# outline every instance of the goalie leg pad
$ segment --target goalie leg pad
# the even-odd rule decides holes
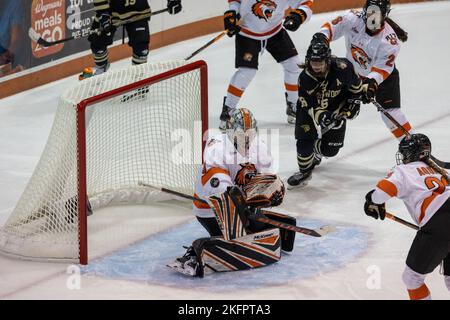
[[[245,270],[261,267],[272,264],[280,260],[281,256],[281,245],[279,229],[275,228],[241,237],[233,240],[226,240],[222,238],[202,238],[194,241],[193,246],[201,265],[202,275],[218,272]]]
[[[239,188],[235,187],[228,188],[228,190],[221,194],[211,196],[207,200],[208,203],[213,210],[222,233],[225,240],[229,240],[241,237],[246,235],[246,228],[248,224],[248,220],[245,213],[245,200]]]
[[[293,250],[294,246],[295,239],[296,233],[295,231],[288,230],[280,228],[281,248],[283,251],[290,252]],[[264,215],[273,220],[289,224],[295,226],[296,224],[296,218],[291,216],[273,212],[265,212]]]

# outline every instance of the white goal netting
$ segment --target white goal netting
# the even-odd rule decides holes
[[[87,195],[94,211],[108,205],[148,203],[159,199],[161,195],[139,185],[139,181],[169,188],[192,195],[194,181],[198,166],[201,162],[202,142],[202,132],[207,120],[205,101],[206,90],[202,85],[200,68],[182,61],[172,61],[130,67],[124,70],[110,71],[102,75],[87,79],[61,95],[50,136],[39,162],[20,200],[4,226],[0,231],[0,252],[19,257],[43,260],[63,260],[78,261],[80,254],[80,245],[83,241],[78,222],[79,181],[86,177]],[[77,120],[77,112],[83,112],[79,102],[101,94],[104,98],[86,107],[84,129]],[[169,77],[152,81],[141,89],[135,86],[135,82],[158,75],[171,70],[177,70]],[[79,157],[86,157],[86,168],[79,167]],[[79,134],[85,132],[86,144],[82,145]],[[125,89],[113,90],[132,84]]]

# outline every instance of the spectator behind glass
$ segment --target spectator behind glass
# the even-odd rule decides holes
[[[23,66],[17,63],[17,55],[19,54],[21,37],[24,33],[23,28],[25,21],[24,17],[25,11],[20,0],[1,0],[0,3],[0,77],[4,76],[23,70]]]

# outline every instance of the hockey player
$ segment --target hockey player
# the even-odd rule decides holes
[[[407,130],[411,132],[411,126],[400,108],[400,82],[399,73],[395,63],[400,50],[398,35],[405,32],[388,18],[390,10],[390,0],[366,0],[362,12],[352,10],[347,13],[336,18],[330,22],[326,22],[322,27],[321,32],[325,34],[329,41],[334,41],[344,36],[346,41],[347,57],[353,64],[356,71],[363,80],[363,85],[365,92],[363,103],[368,103],[374,98],[384,108]],[[404,136],[403,132],[387,119],[385,115],[381,114],[382,120],[395,137],[400,141]]]
[[[403,200],[412,218],[420,227],[410,248],[406,261],[406,267],[403,274],[403,280],[407,288],[410,299],[431,299],[430,291],[424,282],[426,275],[430,273],[443,261],[443,267],[445,284],[450,292],[450,190],[448,180],[424,162],[431,156],[431,143],[427,136],[420,134],[413,134],[401,140],[397,154],[397,166],[390,171],[385,179],[378,182],[377,186],[366,195],[364,210],[367,215],[377,219],[384,220],[386,211],[384,203],[392,197],[396,197]]]
[[[290,177],[287,181],[289,189],[305,186],[312,177],[313,168],[320,163],[322,156],[329,157],[335,157],[344,143],[346,124],[346,120],[352,120],[359,114],[362,90],[362,81],[355,73],[352,65],[347,59],[332,57],[328,42],[322,33],[316,33],[313,37],[305,58],[305,68],[299,76],[299,100],[297,111],[295,134],[297,146],[297,159],[300,171]]]
[[[224,26],[230,37],[236,35],[235,44],[236,49],[235,60],[236,71],[230,81],[220,117],[221,122],[220,129],[224,129],[230,114],[236,108],[241,97],[249,84],[256,74],[258,68],[259,54],[267,50],[277,62],[282,65],[284,72],[285,94],[287,106],[286,111],[289,123],[295,123],[295,108],[298,96],[297,80],[301,70],[299,68],[300,61],[295,46],[286,30],[293,32],[310,19],[312,12],[311,8],[313,0],[229,0],[229,10],[224,13]],[[285,13],[289,8],[289,13],[285,18]]]
[[[148,22],[151,16],[151,10],[147,0],[94,0],[94,5],[96,14],[91,30],[101,29],[101,33],[92,33],[88,38],[91,44],[91,50],[96,66],[87,68],[83,72],[79,77],[80,80],[103,73],[109,68],[108,53],[107,46],[112,44],[117,24],[127,21],[124,27],[126,28],[129,39],[128,45],[132,48],[132,64],[135,65],[146,63],[149,50],[150,35]],[[167,0],[167,6],[170,14],[178,14],[182,9],[181,0]]]
[[[235,109],[228,122],[226,132],[210,138],[204,150],[204,162],[198,174],[195,186],[195,196],[208,202],[194,201],[193,212],[198,220],[211,236],[195,240],[184,256],[175,260],[169,267],[191,276],[201,276],[213,272],[244,270],[263,266],[277,262],[280,258],[280,249],[291,252],[295,236],[294,232],[276,228],[252,221],[251,216],[258,215],[258,208],[281,205],[285,192],[283,183],[274,172],[272,158],[266,145],[257,133],[256,121],[248,108]],[[295,218],[275,213],[267,216],[272,219],[295,225]]]

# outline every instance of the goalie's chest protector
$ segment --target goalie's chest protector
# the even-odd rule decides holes
[[[254,164],[258,172],[267,173],[272,173],[272,157],[266,145],[262,139],[257,136],[250,145],[247,155],[240,154],[228,138],[226,134],[222,134],[210,140],[205,150],[205,156],[204,169],[209,170],[216,167],[225,169],[234,183],[237,173],[243,168],[246,163]],[[211,151],[207,149],[211,147]]]
[[[195,193],[201,197],[225,191],[227,186],[235,185],[235,180],[238,173],[247,163],[251,163],[255,165],[256,170],[261,173],[274,173],[272,158],[265,143],[258,137],[251,143],[248,154],[246,157],[237,152],[234,146],[228,138],[226,134],[221,134],[211,138],[208,142],[204,152],[204,162],[198,172],[195,187]]]

